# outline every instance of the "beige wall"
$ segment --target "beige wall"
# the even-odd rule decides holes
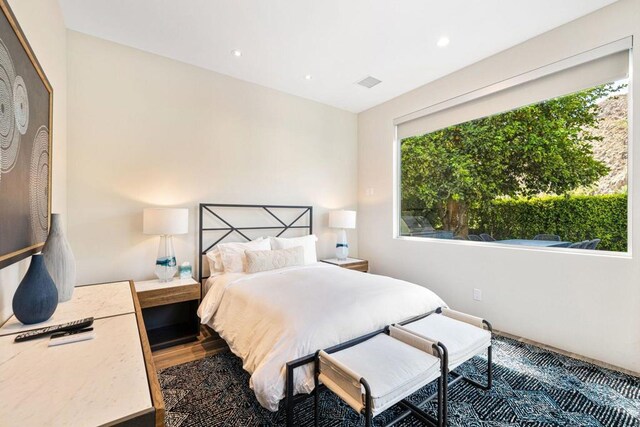
[[[320,238],[319,256],[332,255],[335,235],[326,227],[326,209],[355,208],[357,189],[357,117],[353,114],[185,64],[75,32],[68,32],[69,106],[69,187],[69,240],[78,260],[78,281],[82,283],[120,279],[151,279],[159,238],[142,234],[142,208],[149,206],[162,205],[190,207],[190,234],[175,238],[178,261],[187,260],[193,264],[196,259],[197,202],[287,204],[312,204],[315,209],[314,225]],[[351,241],[355,251],[356,237],[354,232]]]
[[[52,194],[52,206],[53,212],[66,214],[66,201],[67,113],[66,31],[62,14],[57,0],[9,0],[10,5],[17,19],[54,89],[53,126]],[[4,322],[12,313],[11,307],[13,295],[28,266],[28,259],[0,270],[0,323]]]
[[[369,110],[359,115],[359,249],[361,257],[370,258],[373,271],[412,281],[433,289],[454,308],[487,317],[498,329],[640,372],[640,260],[637,255],[630,258],[569,254],[438,241],[407,241],[393,238],[392,216],[393,194],[393,119],[433,104],[630,35],[640,36],[640,1],[622,0],[613,5]],[[640,176],[636,173],[630,177],[629,187],[633,202],[633,212],[640,212]],[[633,126],[632,164],[640,164],[640,150],[636,149],[640,136],[639,126]],[[635,232],[632,243],[633,254],[640,252],[640,232]],[[472,301],[473,287],[483,290],[483,302]],[[640,50],[636,49],[633,59],[635,70],[640,64]],[[634,214],[632,228],[640,231],[640,216]],[[632,121],[640,123],[640,109],[634,109]],[[633,96],[640,100],[640,86],[634,83]]]

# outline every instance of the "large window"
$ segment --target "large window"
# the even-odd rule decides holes
[[[628,210],[627,189],[629,80],[628,75],[628,54],[623,52],[550,77],[545,81],[538,80],[525,87],[519,86],[490,100],[484,99],[424,117],[400,129],[399,236],[482,241],[537,247],[567,247],[626,252],[628,245]],[[545,98],[494,114],[478,115],[490,105],[532,100],[537,96]],[[459,122],[454,119],[466,116],[474,118]],[[593,72],[591,77],[585,79],[585,70]],[[441,127],[448,120],[457,124]],[[537,87],[542,89],[538,95],[531,90]],[[590,81],[598,84],[585,86]],[[585,82],[576,81],[576,75]],[[557,96],[548,96],[551,90]],[[415,132],[422,128],[428,132]]]

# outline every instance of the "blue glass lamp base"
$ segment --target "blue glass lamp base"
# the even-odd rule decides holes
[[[337,244],[336,247],[336,255],[337,259],[341,261],[345,261],[348,257],[349,252],[348,245],[349,244]]]
[[[340,229],[338,234],[336,246],[336,256],[338,260],[343,261],[347,259],[349,252],[349,246],[347,241],[346,232],[344,229]]]
[[[156,260],[155,274],[158,278],[160,282],[171,282],[177,271],[176,262],[175,256],[170,258],[161,258]]]
[[[165,236],[163,235],[160,242],[157,259],[155,265],[155,273],[160,282],[170,282],[175,275],[178,269],[172,241],[172,236],[169,235]]]

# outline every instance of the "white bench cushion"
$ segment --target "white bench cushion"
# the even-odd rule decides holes
[[[373,415],[378,414],[437,378],[440,376],[440,359],[384,334],[380,334],[370,339],[357,345],[332,354],[330,356],[366,380],[370,386],[372,398],[372,409]],[[364,387],[362,391],[364,396]]]
[[[442,314],[432,314],[422,319],[403,326],[403,328],[438,341],[442,343],[447,348],[449,361],[449,369],[452,370],[471,358],[480,353],[490,346],[491,342],[491,332],[464,322],[453,319]]]

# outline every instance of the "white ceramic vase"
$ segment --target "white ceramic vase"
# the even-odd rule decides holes
[[[74,288],[76,284],[76,262],[70,246],[62,230],[60,214],[52,214],[51,219],[51,225],[47,240],[42,251],[46,267],[58,290],[58,302],[64,302],[70,300],[73,294]]]

